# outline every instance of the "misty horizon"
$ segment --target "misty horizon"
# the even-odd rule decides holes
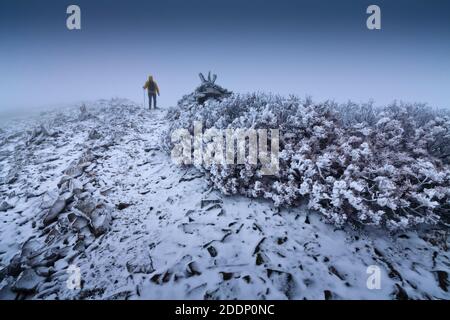
[[[262,4],[255,1],[206,4],[204,0],[194,0],[195,6],[178,0],[156,3],[145,1],[77,1],[82,13],[82,29],[70,31],[65,26],[68,1],[41,1],[37,4],[21,0],[0,3],[0,37],[6,50],[2,50],[0,62],[1,77],[0,110],[2,114],[76,103],[104,98],[120,97],[143,103],[143,84],[150,73],[154,76],[161,90],[159,105],[163,108],[174,106],[183,95],[189,93],[199,84],[198,73],[211,71],[217,74],[219,84],[237,93],[261,91],[284,95],[311,96],[314,101],[334,100],[339,103],[375,101],[375,105],[386,105],[396,101],[425,103],[433,107],[450,108],[450,58],[450,4],[445,1],[434,1],[432,5],[424,1],[375,1],[382,9],[382,29],[373,31],[366,29],[366,7],[373,3],[363,0],[350,3],[338,3],[323,0],[318,2],[285,0],[275,4]]]

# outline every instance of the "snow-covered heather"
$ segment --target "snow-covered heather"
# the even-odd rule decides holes
[[[87,104],[85,113],[78,106],[59,112],[49,112],[35,118],[2,124],[0,136],[0,299],[304,299],[448,299],[448,272],[450,265],[447,233],[439,229],[401,232],[393,236],[380,229],[339,229],[323,221],[324,217],[303,207],[276,209],[271,201],[240,196],[225,196],[209,188],[206,179],[195,168],[182,168],[173,164],[168,154],[159,148],[163,133],[169,126],[163,110],[149,111],[129,101],[116,99]],[[367,269],[371,264],[381,268],[381,289],[371,291],[366,287]],[[71,290],[67,287],[68,269],[72,265],[81,268],[81,290]]]
[[[448,111],[440,111],[416,104],[393,104],[386,107],[375,108],[371,104],[361,105],[352,104],[338,105],[331,101],[318,103],[293,96],[285,97],[262,93],[226,95],[218,99],[211,98],[205,102],[200,102],[198,88],[190,95],[184,96],[168,114],[170,125],[163,146],[169,150],[179,143],[174,135],[178,129],[188,130],[192,136],[194,123],[200,123],[205,131],[210,130],[220,131],[222,136],[229,129],[278,129],[280,133],[268,139],[278,141],[280,151],[276,174],[264,177],[261,173],[262,163],[229,164],[224,156],[217,157],[216,161],[197,163],[198,168],[207,173],[208,180],[219,190],[225,194],[238,194],[272,200],[276,206],[297,206],[302,201],[307,201],[308,208],[316,210],[337,226],[348,224],[368,226],[372,225],[391,230],[400,230],[426,225],[442,225],[448,228],[450,221],[450,117]],[[208,150],[220,141],[216,136],[210,141],[203,139],[203,149]],[[227,148],[235,146],[227,142]]]

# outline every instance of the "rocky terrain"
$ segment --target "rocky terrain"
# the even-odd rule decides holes
[[[406,232],[390,235],[380,230],[365,230],[339,229],[322,221],[320,216],[301,207],[278,210],[269,202],[235,196],[225,197],[210,188],[201,173],[191,168],[177,167],[160,147],[161,135],[167,124],[164,110],[150,111],[127,100],[113,99],[47,112],[36,117],[2,122],[0,129],[0,299],[408,299],[449,299],[448,284],[448,271],[450,267],[447,232],[437,229]],[[367,289],[367,268],[373,265],[381,269],[380,289]],[[81,279],[80,287],[73,288],[69,281],[74,268],[79,268]]]

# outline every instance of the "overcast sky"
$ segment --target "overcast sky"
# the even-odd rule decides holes
[[[0,0],[0,110],[34,108],[100,98],[126,97],[142,103],[143,97],[142,85],[149,74],[153,74],[161,89],[160,105],[164,107],[172,105],[184,94],[189,92],[199,84],[198,73],[210,70],[218,74],[218,83],[235,92],[266,91],[283,94],[311,95],[315,100],[335,99],[339,102],[375,100],[376,104],[385,104],[397,100],[424,102],[434,106],[450,107],[450,0],[390,0],[316,1],[287,0],[267,1],[245,0],[161,0],[155,1],[57,0],[49,1]],[[382,12],[382,31],[371,31],[366,28],[366,8],[371,4],[380,5]],[[66,9],[71,3],[81,6],[82,31],[69,31],[66,27]]]

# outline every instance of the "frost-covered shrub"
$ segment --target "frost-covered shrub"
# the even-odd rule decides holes
[[[421,224],[448,223],[450,191],[449,149],[450,141],[450,117],[444,112],[434,111],[420,105],[394,104],[384,108],[376,108],[371,104],[359,105],[351,103],[340,105],[330,101],[316,104],[309,99],[303,100],[293,96],[283,97],[261,93],[239,95],[235,94],[221,101],[208,100],[203,104],[188,104],[183,100],[167,113],[171,126],[165,137],[165,145],[168,151],[172,147],[170,136],[175,129],[184,128],[193,133],[193,121],[201,121],[204,129],[211,128],[224,129],[231,128],[280,129],[280,170],[276,176],[263,176],[258,173],[261,165],[239,164],[196,164],[203,170],[214,187],[226,194],[241,194],[251,197],[262,197],[273,200],[275,206],[293,206],[304,200],[308,201],[308,206],[324,215],[328,220],[340,226],[347,223],[383,226],[393,230],[407,228]]]

